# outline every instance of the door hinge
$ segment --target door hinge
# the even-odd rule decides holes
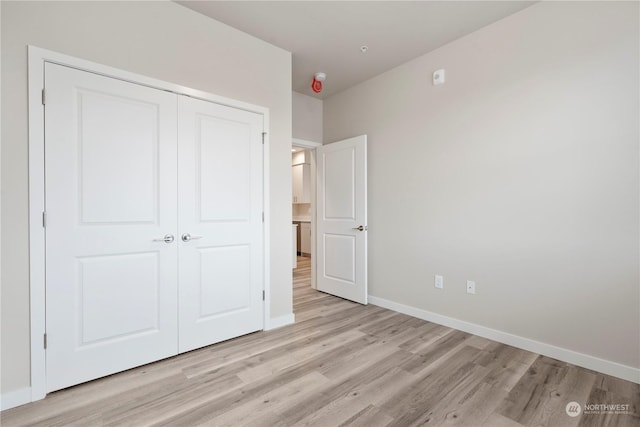
[[[44,350],[45,349],[47,349],[47,334],[45,333],[43,337]]]
[[[46,211],[43,211],[42,214],[42,224],[43,228],[46,228],[47,222],[47,216]]]
[[[42,105],[45,105],[46,101],[45,93],[45,89],[43,87],[41,94]]]
[[[265,137],[267,133],[266,132],[262,132],[262,142],[263,146],[265,142]]]
[[[265,290],[263,290],[262,293],[262,300],[265,301]]]

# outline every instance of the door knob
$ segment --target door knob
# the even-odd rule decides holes
[[[204,236],[193,236],[188,233],[184,233],[181,237],[182,241],[184,242],[188,242],[192,240],[200,239]]]
[[[363,231],[367,230],[367,227],[360,225],[360,226],[352,228],[354,230]]]
[[[170,234],[166,234],[164,237],[160,238],[153,239],[153,241],[158,242],[172,243],[174,240],[174,236]]]

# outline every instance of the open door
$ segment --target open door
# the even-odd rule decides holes
[[[316,148],[317,176],[317,240],[317,290],[363,304],[367,304],[367,173],[366,151],[367,138],[363,135]]]

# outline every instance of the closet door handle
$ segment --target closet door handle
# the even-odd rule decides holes
[[[166,234],[164,237],[160,238],[153,239],[152,241],[156,242],[160,242],[171,243],[174,241],[174,236],[170,234]]]
[[[182,241],[185,242],[189,242],[189,241],[203,238],[203,236],[193,236],[188,233],[184,233],[181,237]]]

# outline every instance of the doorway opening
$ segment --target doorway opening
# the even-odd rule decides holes
[[[305,241],[306,235],[300,238],[300,255],[310,254],[311,288],[365,305],[368,299],[367,272],[367,170],[366,164],[367,136],[361,135],[311,149],[303,145],[304,150],[292,149],[293,182],[292,187],[292,217],[299,220],[297,224],[293,224],[294,236],[293,246],[297,253],[297,225],[301,232],[309,233],[309,240]],[[297,256],[293,264],[297,264]],[[294,141],[293,145],[300,146]]]
[[[294,289],[301,286],[315,288],[315,270],[316,248],[315,235],[316,211],[315,207],[316,189],[316,176],[315,149],[323,144],[317,142],[295,139],[292,143],[292,207],[293,283]]]

